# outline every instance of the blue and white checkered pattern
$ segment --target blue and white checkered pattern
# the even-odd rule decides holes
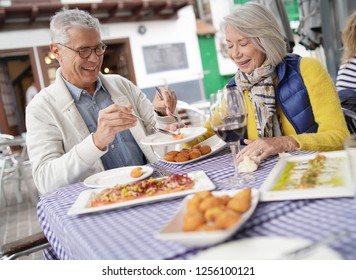
[[[67,212],[77,198],[80,192],[87,188],[82,183],[76,183],[59,189],[52,193],[42,196],[37,207],[39,217],[43,230],[53,249],[46,250],[44,254],[45,258],[74,259],[184,259],[201,250],[192,248],[170,241],[157,240],[154,236],[173,216],[177,210],[183,198],[103,212],[68,217]],[[333,233],[348,230],[352,234],[329,245],[337,251],[346,259],[356,259],[356,201],[352,198],[333,198],[329,199],[300,200],[273,202],[260,202],[254,213],[241,229],[229,240],[255,236],[285,236],[305,238],[311,240],[318,240]],[[185,165],[176,165],[158,161],[154,164],[172,172],[180,173],[203,169],[209,177],[217,186],[217,190],[228,189],[221,184],[222,180],[230,176],[234,171],[231,165],[231,153],[226,150],[200,161]],[[275,157],[261,163],[257,171],[253,173],[256,180],[245,186],[259,188],[279,158]],[[309,152],[295,152],[292,154],[311,153]],[[234,185],[229,189],[237,189]]]

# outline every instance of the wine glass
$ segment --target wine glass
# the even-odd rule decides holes
[[[210,103],[210,122],[215,134],[229,145],[232,153],[235,172],[234,176],[230,177],[224,183],[237,185],[245,183],[254,179],[253,176],[246,174],[240,174],[238,171],[238,163],[236,157],[237,153],[240,153],[240,139],[245,135],[247,124],[247,108],[243,94],[235,87],[230,87],[220,91],[215,94],[211,94]]]

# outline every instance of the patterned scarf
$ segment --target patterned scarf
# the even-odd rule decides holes
[[[279,117],[276,111],[276,103],[273,79],[276,76],[275,69],[267,59],[260,67],[256,69],[250,74],[246,74],[238,69],[237,73],[235,76],[235,81],[242,93],[244,90],[248,90],[248,96],[253,105],[257,129],[259,137],[273,137],[282,135]]]

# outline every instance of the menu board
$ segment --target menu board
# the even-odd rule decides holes
[[[147,75],[148,74],[174,70],[184,69],[188,68],[188,63],[185,43],[175,43],[171,44],[164,44],[148,46],[143,47],[143,52],[146,68]]]

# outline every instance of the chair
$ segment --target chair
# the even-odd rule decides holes
[[[356,132],[356,113],[348,109],[344,108],[342,108],[343,113],[347,124],[347,126],[351,134],[355,134]]]
[[[7,156],[0,156],[0,205],[1,205],[3,201],[7,206],[7,202],[4,189],[4,186],[6,182],[11,182],[16,183],[14,182],[18,180],[19,176],[17,165],[17,163],[13,157]],[[19,186],[20,185],[16,185],[14,188],[15,195],[18,202],[18,203],[22,202],[22,198]]]
[[[4,189],[5,183],[12,183],[13,189],[18,203],[21,203],[23,201],[21,193],[21,186],[22,180],[26,184],[30,197],[33,202],[37,202],[37,194],[34,193],[33,188],[28,184],[25,167],[26,165],[26,159],[27,153],[25,141],[22,137],[15,137],[11,135],[5,134],[0,134],[0,207],[3,202],[7,206],[7,202]],[[14,147],[20,148],[15,150]]]
[[[0,256],[0,260],[13,260],[18,258],[22,256],[25,256],[46,248],[50,246],[43,232],[38,232],[38,233],[25,237],[16,241],[1,245]]]

